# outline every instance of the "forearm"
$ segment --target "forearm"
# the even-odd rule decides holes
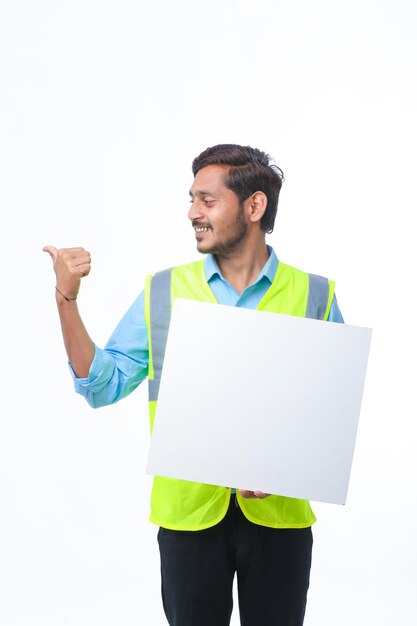
[[[144,312],[144,300],[143,293],[139,296],[113,334],[104,351],[96,348],[87,332],[79,313],[76,301],[82,279],[89,274],[91,266],[91,258],[89,253],[80,247],[59,250],[53,246],[46,246],[42,249],[51,256],[56,277],[56,298],[64,342],[77,392],[85,396],[90,405],[96,407],[115,402],[128,394],[147,376],[149,359],[148,346],[148,332]]]
[[[64,297],[57,292],[56,299],[61,325],[64,343],[68,358],[75,373],[78,378],[88,378],[90,367],[94,357],[95,348],[80,316],[76,301],[74,300],[68,302]]]
[[[144,316],[144,296],[143,291],[126,313],[112,334],[104,349],[100,348],[94,344],[94,358],[89,371],[88,377],[76,377],[71,366],[70,370],[74,378],[75,391],[85,397],[90,406],[96,408],[116,402],[130,393],[145,379],[148,374],[149,355],[148,346],[148,331]]]

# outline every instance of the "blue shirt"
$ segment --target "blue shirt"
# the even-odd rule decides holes
[[[144,309],[144,293],[142,292],[135,301],[117,326],[103,350],[95,346],[95,356],[91,365],[88,378],[77,378],[71,368],[76,391],[85,397],[90,405],[95,408],[116,402],[130,393],[145,379],[148,373],[149,356],[148,347],[148,331],[145,320]],[[272,283],[278,267],[278,259],[272,248],[268,246],[270,255],[256,281],[240,294],[225,280],[213,255],[208,255],[205,260],[206,278],[219,304],[255,309]],[[329,321],[343,323],[343,318],[334,295],[329,314]]]

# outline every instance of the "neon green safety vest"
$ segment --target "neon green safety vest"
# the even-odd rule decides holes
[[[154,419],[170,318],[172,302],[176,297],[214,303],[217,301],[206,279],[204,260],[160,272],[147,278],[145,289],[145,314],[149,339],[149,404],[151,432]],[[163,477],[155,476],[151,500],[151,521],[165,528],[177,530],[200,530],[213,526],[222,520],[229,506],[231,489],[223,487]],[[334,282],[319,276],[308,274],[279,261],[277,272],[271,285],[256,308],[260,310],[302,317],[327,320],[334,292]],[[301,528],[311,526],[316,519],[308,501],[276,495],[272,495],[264,499],[246,499],[237,494],[237,498],[242,511],[249,520],[260,525],[277,528]]]

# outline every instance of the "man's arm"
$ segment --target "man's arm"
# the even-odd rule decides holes
[[[79,291],[81,279],[89,274],[91,267],[91,258],[89,253],[82,248],[57,249],[52,246],[44,246],[43,251],[48,252],[51,257],[56,277],[56,299],[66,351],[72,367],[77,377],[82,378],[88,377],[90,367],[94,357],[94,345],[83,323],[77,307],[76,300]]]
[[[94,409],[119,401],[133,391],[148,375],[149,356],[148,343],[148,332],[144,311],[144,292],[137,297],[111,336],[103,350],[93,343],[88,334],[81,319],[74,299],[78,294],[81,278],[89,273],[91,261],[89,253],[81,248],[61,250],[48,246],[43,249],[51,255],[57,277],[57,300],[66,350],[70,363],[70,369],[76,392],[83,396]]]

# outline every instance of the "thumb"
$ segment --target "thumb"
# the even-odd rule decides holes
[[[57,248],[53,246],[47,246],[43,247],[42,251],[48,252],[54,264],[56,260],[58,252]]]

